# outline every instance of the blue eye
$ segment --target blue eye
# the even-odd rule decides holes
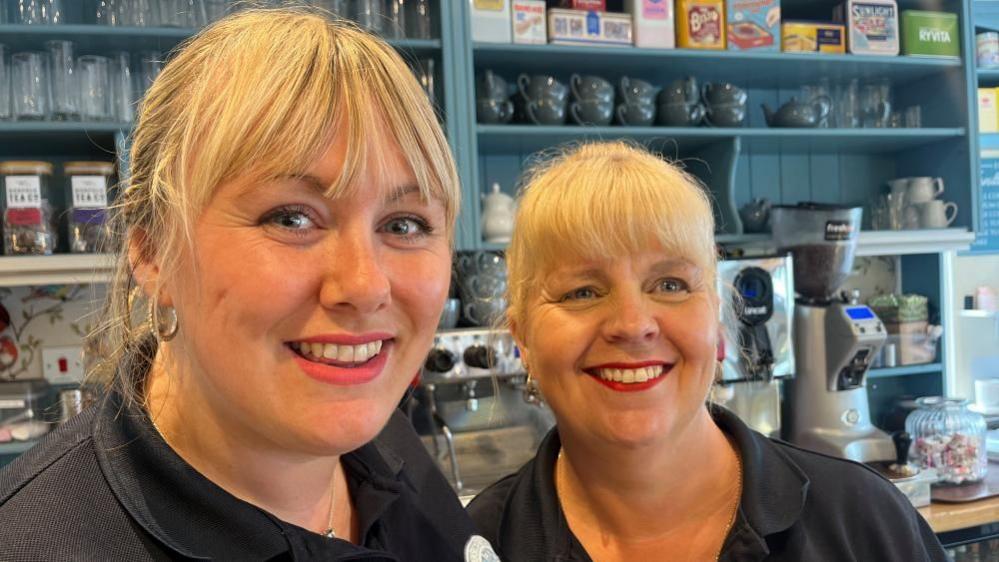
[[[394,236],[405,238],[410,238],[422,236],[432,233],[434,229],[424,220],[417,217],[406,216],[391,219],[385,223],[381,230]]]
[[[302,231],[316,227],[316,223],[305,208],[293,207],[286,207],[275,210],[261,219],[261,224],[275,226],[282,229],[292,231]]]
[[[689,290],[688,284],[682,280],[674,278],[665,278],[658,281],[655,290],[666,293],[674,293],[685,292]]]
[[[583,300],[595,298],[597,295],[595,290],[590,287],[581,287],[568,292],[562,297],[561,301]]]

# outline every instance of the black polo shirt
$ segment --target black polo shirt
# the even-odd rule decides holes
[[[715,422],[737,444],[743,463],[743,493],[735,524],[727,537],[719,561],[847,561],[892,562],[947,561],[946,555],[931,529],[900,491],[876,472],[860,464],[811,452],[764,436],[749,429],[738,417],[722,408],[712,408]],[[469,512],[502,559],[508,562],[533,561],[591,561],[589,556],[569,528],[554,488],[554,465],[561,446],[556,428],[544,439],[535,458],[516,473],[487,488],[468,505]],[[662,560],[670,560],[670,553],[663,553]]]
[[[372,442],[341,458],[359,520],[361,546],[322,536],[286,522],[230,494],[194,470],[165,443],[142,411],[124,409],[115,394],[108,401],[75,417],[0,472],[0,561],[82,560],[465,560],[474,528],[449,485],[427,453],[407,420],[396,411],[383,432]],[[471,541],[472,551],[483,542],[480,538]]]

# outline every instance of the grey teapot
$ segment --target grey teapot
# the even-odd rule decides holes
[[[745,233],[765,233],[768,229],[769,216],[772,204],[767,198],[756,198],[741,207],[739,211],[740,218],[743,224],[743,229]]]
[[[793,98],[782,106],[775,112],[766,104],[761,104],[768,126],[773,127],[794,127],[813,128],[819,126],[822,121],[827,118],[831,107],[831,100],[828,96],[820,95],[808,102],[800,102]]]

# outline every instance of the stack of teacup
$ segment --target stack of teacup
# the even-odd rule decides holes
[[[705,108],[705,121],[710,125],[716,127],[741,127],[746,117],[746,108],[748,96],[746,91],[729,83],[707,83],[703,87],[701,95]]]
[[[565,123],[568,102],[569,88],[557,80],[554,76],[542,74],[534,75],[520,74],[517,79],[518,90],[514,97],[515,111],[520,121],[540,125],[561,125]]]
[[[509,123],[513,116],[513,105],[508,98],[509,94],[507,82],[500,76],[487,69],[478,78],[476,82],[476,114],[478,123],[489,124],[502,124]]]
[[[461,296],[463,316],[467,323],[476,326],[490,327],[504,314],[506,307],[505,293],[507,286],[507,277],[505,259],[498,252],[482,251],[462,252],[456,256],[455,266],[458,277],[458,288]]]
[[[661,88],[643,80],[623,76],[619,82],[619,103],[616,109],[616,114],[619,124],[626,126],[651,126],[655,120],[656,114],[655,100]]]
[[[959,210],[956,203],[943,201],[937,198],[945,191],[942,177],[906,177],[888,181],[890,192],[887,196],[889,214],[893,215],[891,223],[894,228],[919,229],[947,228],[955,219]]]
[[[691,77],[674,80],[658,94],[658,124],[667,126],[686,127],[695,127],[699,125],[704,117],[705,109],[700,100],[701,93],[698,88],[696,79]]]
[[[569,114],[573,122],[580,125],[601,126],[609,125],[613,119],[615,107],[615,94],[613,85],[608,81],[598,76],[582,76],[574,73],[570,78],[569,84],[572,97],[569,107]]]

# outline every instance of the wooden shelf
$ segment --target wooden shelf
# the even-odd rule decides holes
[[[943,371],[943,365],[940,363],[930,363],[928,364],[922,364],[908,365],[871,369],[868,373],[868,378],[879,378],[914,375],[929,373],[939,373]]]
[[[606,140],[624,138],[637,139],[669,152],[669,147],[674,146],[686,152],[715,142],[739,138],[756,152],[798,153],[816,151],[834,151],[842,153],[873,153],[892,152],[965,136],[965,128],[878,129],[763,128],[651,127],[603,126],[599,127],[564,125],[556,126],[511,124],[507,125],[480,125],[476,127],[479,149],[489,152],[531,152],[578,140]]]
[[[0,456],[13,455],[18,455],[28,450],[38,442],[33,440],[31,441],[13,441],[4,443],[0,443]]]
[[[6,287],[32,285],[105,283],[110,279],[112,268],[110,255],[101,254],[66,254],[49,256],[18,256],[0,257],[0,286]]]
[[[675,49],[656,49],[629,47],[601,47],[554,45],[528,45],[485,43],[475,43],[472,49],[476,67],[491,68],[504,74],[562,69],[587,72],[600,67],[616,73],[633,73],[646,74],[658,68],[675,76],[694,75],[703,80],[723,80],[750,87],[761,86],[772,88],[788,84],[796,85],[819,78],[828,78],[834,82],[843,77],[858,78],[886,76],[903,82],[947,71],[961,72],[962,64],[959,59],[894,56],[872,56],[796,53]]]
[[[69,40],[77,43],[77,50],[83,53],[105,54],[110,51],[122,50],[134,53],[140,51],[157,50],[163,52],[168,51],[196,33],[193,29],[162,27],[125,27],[85,24],[55,25],[33,25],[5,24],[0,26],[0,35],[8,46],[16,44],[18,50],[43,50],[45,42],[51,40]],[[388,42],[401,51],[414,53],[418,55],[434,53],[441,49],[441,40],[387,39]]]

